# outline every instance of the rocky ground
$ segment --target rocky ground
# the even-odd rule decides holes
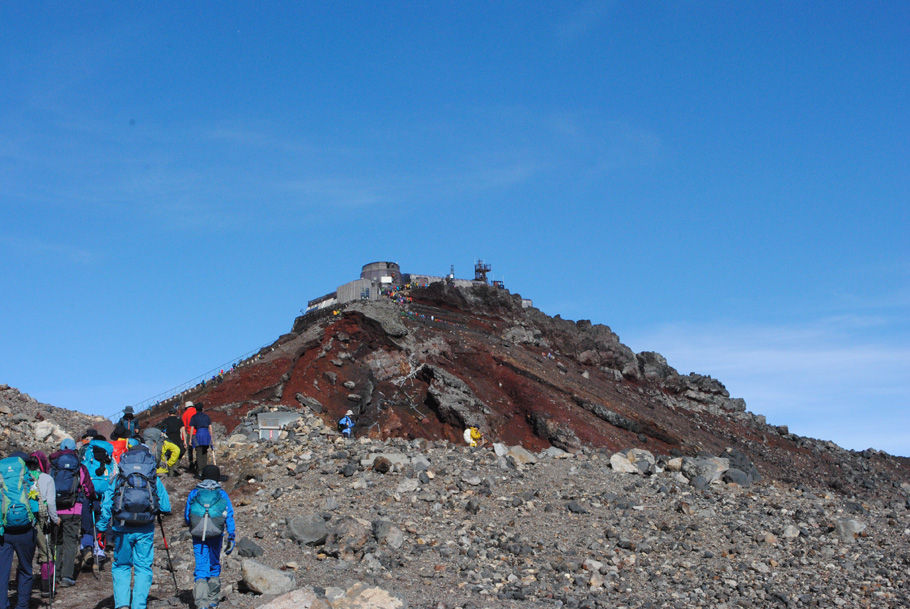
[[[619,454],[586,449],[572,455],[553,448],[535,453],[499,445],[472,449],[443,441],[342,439],[313,414],[305,413],[295,428],[276,442],[260,443],[239,432],[222,441],[218,459],[236,509],[239,544],[235,554],[224,557],[222,608],[392,608],[713,607],[910,607],[910,483],[903,481],[898,499],[854,498],[832,490],[759,478],[742,453],[729,453],[718,458],[674,458],[634,450]],[[159,534],[156,552],[156,581],[149,607],[191,607],[192,555],[189,535],[176,514],[164,520],[179,591],[176,595]],[[96,579],[84,572],[75,587],[60,592],[59,606],[113,608],[107,569]],[[186,474],[166,481],[173,504],[181,507],[195,480]]]
[[[14,451],[21,450],[28,452],[42,450],[49,454],[59,448],[59,444],[62,439],[79,435],[89,428],[95,428],[106,435],[113,426],[109,420],[99,416],[93,416],[39,402],[27,394],[5,384],[0,384],[0,455],[5,456]]]

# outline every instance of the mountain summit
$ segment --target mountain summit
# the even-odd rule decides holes
[[[784,426],[769,426],[763,416],[748,412],[744,399],[731,397],[721,382],[705,374],[680,374],[657,352],[634,353],[609,327],[584,320],[573,322],[544,314],[519,295],[486,282],[484,277],[471,281],[399,275],[385,279],[366,276],[310,304],[311,310],[294,321],[291,331],[217,379],[156,405],[143,415],[152,422],[162,418],[168,405],[188,399],[205,402],[209,415],[230,434],[254,414],[272,409],[310,409],[331,424],[352,409],[356,421],[355,436],[439,439],[460,443],[465,426],[478,426],[486,439],[537,451],[553,446],[571,453],[593,448],[617,451],[635,447],[670,456],[737,454],[762,475],[784,482],[799,482],[857,492],[885,492],[907,477],[910,461],[872,450],[854,454],[828,442],[796,436]],[[880,461],[875,470],[882,480],[870,481],[867,460]]]

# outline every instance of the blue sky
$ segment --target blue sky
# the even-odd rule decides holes
[[[906,2],[859,3],[567,2],[347,3],[0,3],[0,364],[0,380],[49,403],[107,416],[272,341],[287,330],[305,302],[357,276],[362,263],[394,259],[407,271],[470,276],[477,257],[492,263],[493,276],[549,314],[608,324],[632,349],[661,351],[676,369],[712,374],[771,422],[854,449],[874,447],[910,456],[910,160],[908,119],[910,7]]]

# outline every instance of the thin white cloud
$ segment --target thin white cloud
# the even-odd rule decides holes
[[[28,238],[9,235],[0,235],[0,246],[8,250],[8,256],[15,258],[31,259],[40,258],[52,258],[65,261],[73,264],[86,265],[93,263],[96,259],[96,255],[89,250],[60,243],[53,243],[33,237]]]
[[[877,328],[888,324],[887,319],[848,314],[838,320],[830,318],[800,325],[673,324],[643,331],[625,340],[635,349],[659,351],[682,375],[691,371],[712,375],[725,384],[732,395],[744,398],[751,412],[766,415],[771,423],[786,424],[796,433],[835,441],[846,448],[862,449],[870,446],[903,455],[910,454],[910,347],[897,336],[870,335],[865,332],[871,323]]]
[[[573,41],[584,36],[602,24],[611,13],[617,3],[611,0],[592,0],[585,3],[572,11],[556,24],[556,36],[563,40]]]

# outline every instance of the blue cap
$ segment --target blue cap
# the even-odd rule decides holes
[[[60,450],[75,450],[76,446],[74,440],[71,438],[65,438],[60,445]]]

